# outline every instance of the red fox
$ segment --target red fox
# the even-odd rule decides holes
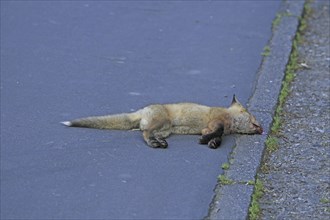
[[[215,107],[210,107],[193,103],[188,103],[166,104],[162,105],[158,104],[148,106],[135,112],[118,114],[103,116],[88,117],[71,121],[62,122],[62,124],[71,127],[82,127],[102,129],[124,130],[137,129],[142,130],[144,140],[150,147],[157,148],[167,148],[168,144],[165,139],[171,134],[201,134],[199,141],[200,144],[205,144],[214,149],[220,146],[223,135],[235,133],[242,134],[262,134],[263,130],[259,122],[242,106],[234,95],[232,102],[229,108]]]

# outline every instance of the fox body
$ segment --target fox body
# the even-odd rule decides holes
[[[199,142],[201,144],[206,144],[211,148],[216,148],[221,145],[222,136],[233,133],[246,134],[261,134],[263,131],[261,126],[252,114],[251,114],[242,106],[234,95],[233,100],[229,108],[215,107],[210,107],[193,103],[188,103],[166,104],[162,105],[158,104],[148,106],[135,112],[101,116],[90,117],[78,119],[71,121],[62,122],[64,125],[72,127],[82,127],[102,129],[124,130],[139,129],[143,132],[143,137],[147,144],[154,148],[166,148],[168,145],[165,139],[171,134],[192,134],[201,135]]]

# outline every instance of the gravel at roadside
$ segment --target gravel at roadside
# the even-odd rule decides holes
[[[264,184],[265,191],[263,196],[259,201],[262,219],[330,219],[330,106],[330,33],[329,0],[317,0],[309,4],[312,10],[307,19],[307,27],[303,36],[303,42],[298,45],[299,62],[303,67],[296,72],[296,77],[291,86],[291,92],[283,108],[283,120],[279,140],[279,149],[270,155],[266,161],[269,169],[268,173],[259,173],[259,178]]]

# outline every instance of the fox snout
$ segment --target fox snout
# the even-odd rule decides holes
[[[252,123],[255,131],[255,134],[262,134],[263,132],[263,130],[262,126],[258,124]]]

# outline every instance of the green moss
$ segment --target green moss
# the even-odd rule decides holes
[[[293,42],[293,46],[289,61],[287,66],[286,69],[284,80],[282,83],[282,88],[280,92],[279,98],[279,102],[276,110],[276,114],[275,117],[280,117],[280,115],[282,111],[283,106],[286,100],[290,93],[290,85],[292,81],[293,81],[295,77],[295,73],[299,67],[298,63],[297,40],[296,38]],[[276,127],[279,124],[275,124]]]
[[[261,55],[264,56],[269,56],[271,51],[270,47],[268,45],[266,46],[265,46]]]
[[[254,192],[252,196],[252,201],[249,210],[249,219],[251,220],[255,220],[259,218],[261,211],[259,203],[260,198],[263,196],[264,191],[264,187],[262,182],[258,179],[257,179],[255,183],[255,185]]]
[[[275,115],[273,120],[273,124],[271,128],[272,133],[277,134],[279,132],[281,125],[281,118],[277,115]]]
[[[326,198],[321,198],[320,201],[320,203],[325,205],[328,206],[328,207],[326,207],[324,208],[324,212],[330,212],[330,210],[329,206],[327,205],[330,203],[330,199]]]
[[[221,167],[222,169],[227,170],[228,170],[230,166],[229,163],[223,163]]]
[[[218,178],[219,182],[223,185],[228,185],[236,183],[235,182],[227,177],[228,176],[223,175],[219,175]]]
[[[322,204],[326,204],[330,203],[330,199],[325,198],[321,198],[323,199],[320,199],[320,201]]]
[[[282,19],[282,17],[280,13],[278,13],[272,23],[273,28],[277,27],[280,23]]]
[[[292,16],[292,14],[287,12],[284,12],[276,14],[276,16],[272,23],[272,28],[276,28],[281,22],[283,17],[288,16],[286,17],[291,16]]]
[[[302,44],[304,41],[302,35],[299,33],[296,34],[296,39],[298,44]]]
[[[247,182],[247,185],[255,185],[255,181],[253,180],[251,180]]]
[[[276,152],[274,151],[278,150],[279,146],[278,143],[278,139],[276,137],[270,136],[269,136],[266,141],[266,148],[269,153]]]

